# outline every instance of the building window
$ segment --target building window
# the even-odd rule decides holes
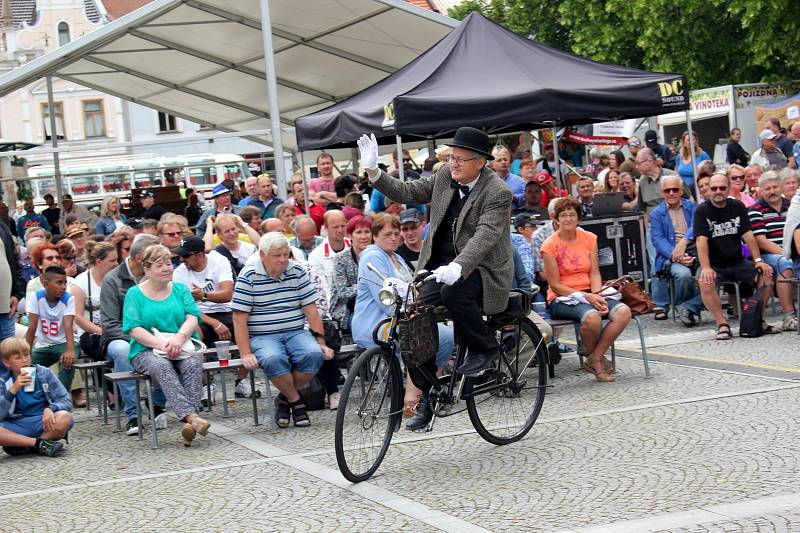
[[[85,134],[86,138],[91,138],[104,137],[106,136],[103,104],[102,100],[83,101],[83,110]]]
[[[60,47],[67,44],[71,41],[70,34],[70,28],[67,22],[62,21],[58,25],[57,29],[58,35],[58,43]]]
[[[62,102],[54,102],[54,111],[56,131],[56,135],[58,139],[62,140],[65,138],[64,133],[64,124],[63,107]],[[42,103],[42,113],[45,136],[45,140],[52,140],[51,134],[49,111],[49,107],[47,103]]]
[[[169,132],[177,132],[176,117],[162,112],[158,112],[158,128],[160,133]]]

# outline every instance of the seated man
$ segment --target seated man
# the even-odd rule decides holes
[[[695,325],[703,302],[695,285],[694,273],[697,267],[696,260],[696,251],[693,243],[694,235],[694,214],[697,206],[695,202],[681,197],[683,182],[680,176],[663,176],[660,182],[661,190],[665,200],[650,213],[650,226],[652,242],[656,250],[655,265],[655,273],[667,275],[653,278],[653,301],[662,309],[655,314],[655,320],[666,320],[669,306],[668,280],[673,279],[675,285],[674,304],[680,308],[680,319],[684,326],[691,327]]]
[[[783,256],[784,227],[791,200],[781,197],[782,187],[780,176],[775,171],[766,171],[759,179],[759,186],[760,198],[750,207],[749,216],[752,229],[763,259],[773,269],[773,281],[780,276],[785,279],[796,277],[791,261]],[[783,331],[794,331],[797,327],[797,320],[794,307],[793,298],[794,288],[789,283],[777,283],[776,291],[784,315],[782,326]]]
[[[581,204],[582,216],[584,218],[593,216],[592,213],[594,189],[594,182],[589,176],[582,176],[577,182],[577,198]]]
[[[0,352],[2,359],[0,378],[0,444],[8,455],[20,455],[30,453],[39,453],[53,458],[63,449],[63,445],[59,440],[64,438],[73,424],[71,412],[72,406],[67,390],[48,367],[32,364],[30,346],[24,340],[14,337],[8,337],[0,343]]]
[[[310,381],[320,368],[324,359],[333,359],[333,351],[326,345],[323,324],[316,307],[317,293],[305,269],[289,259],[290,251],[288,240],[282,233],[273,232],[263,235],[259,247],[259,261],[244,268],[237,279],[232,304],[235,339],[245,367],[249,369],[262,368],[266,376],[280,391],[276,401],[276,422],[279,427],[288,427],[291,415],[296,427],[310,426],[306,407],[297,390]],[[303,329],[307,319],[311,331]]]
[[[753,293],[757,271],[761,274],[759,284],[772,287],[772,269],[761,257],[760,251],[752,231],[747,211],[743,204],[737,200],[728,198],[729,180],[725,174],[714,174],[709,181],[709,200],[698,206],[695,212],[694,228],[700,269],[698,278],[703,302],[714,317],[717,325],[716,340],[728,340],[732,338],[731,328],[724,318],[717,288],[718,280],[736,281],[740,283],[741,295],[745,297]],[[744,259],[741,249],[741,240],[746,243],[753,257],[753,262]],[[778,333],[776,329],[762,321],[762,333]],[[764,292],[765,306],[769,299],[771,289]]]
[[[541,201],[542,197],[541,192],[541,187],[536,181],[530,181],[526,183],[525,188],[524,204],[513,212],[514,215],[525,214],[531,215],[540,220],[548,220],[548,216],[546,207],[541,205]],[[533,169],[533,164],[528,166]]]

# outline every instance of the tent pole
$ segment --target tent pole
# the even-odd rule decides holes
[[[51,76],[47,76],[46,81],[48,108],[48,112],[50,128],[50,136],[53,149],[58,149],[58,144],[56,122],[54,110],[53,87]],[[53,152],[54,172],[56,187],[56,196],[58,205],[62,207],[62,198],[63,194],[62,187],[62,177],[60,167],[60,160],[58,152]]]
[[[405,175],[403,157],[402,140],[400,135],[396,135],[396,150],[398,165],[398,173],[400,181],[405,181]]]
[[[562,185],[565,191],[569,193],[569,189],[567,185],[567,177],[561,176],[560,157],[558,147],[557,128],[554,123],[552,130],[552,141],[554,150],[555,158],[554,163],[555,161],[556,172],[556,182]]]
[[[300,154],[300,169],[302,180],[303,187],[304,191],[304,202],[305,212],[307,216],[310,216],[309,196],[308,189],[308,185],[305,170],[304,153],[301,149]]]
[[[699,191],[697,187],[697,168],[695,146],[691,118],[689,108],[685,112],[686,116],[688,136],[689,136],[690,150],[693,174],[694,178],[693,181],[693,189],[695,194],[695,198],[699,201]]]
[[[273,153],[279,191],[286,191],[286,172],[282,140],[282,132],[280,120],[280,113],[278,105],[276,77],[272,36],[272,28],[269,7],[269,0],[259,0],[264,57],[266,68],[266,74],[267,94],[269,106],[269,114],[271,125]]]
[[[352,166],[353,170],[352,171],[357,177],[359,173],[359,169],[358,165],[359,163],[358,156],[358,152],[356,148],[351,148],[351,156]]]

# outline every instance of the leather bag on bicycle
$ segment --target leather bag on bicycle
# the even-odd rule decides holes
[[[438,350],[439,341],[438,328],[433,306],[427,305],[416,306],[416,310],[398,321],[398,328],[401,357],[406,365],[417,367],[434,358]]]

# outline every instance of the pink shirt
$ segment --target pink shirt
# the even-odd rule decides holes
[[[329,192],[335,193],[334,179],[329,180],[322,178],[316,178],[309,181],[308,188],[310,193]]]

